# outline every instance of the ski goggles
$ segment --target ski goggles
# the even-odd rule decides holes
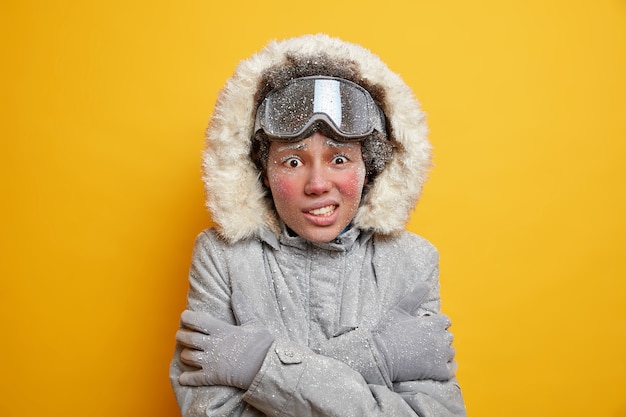
[[[265,98],[257,110],[254,129],[255,134],[262,130],[271,140],[284,141],[296,141],[307,137],[318,129],[338,140],[346,141],[362,139],[375,131],[385,134],[385,118],[383,113],[366,90],[357,84],[341,78],[322,76],[313,76],[293,79],[283,87],[272,90]]]

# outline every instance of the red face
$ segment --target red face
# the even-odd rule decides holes
[[[361,142],[337,142],[317,132],[305,139],[294,143],[271,142],[267,171],[264,176],[264,182],[271,190],[275,205],[279,215],[286,225],[301,237],[314,242],[328,242],[334,239],[352,220],[356,213],[360,203],[363,187],[366,182],[365,167],[361,152]]]

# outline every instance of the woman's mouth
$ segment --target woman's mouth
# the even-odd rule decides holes
[[[323,217],[330,216],[335,210],[337,206],[335,205],[329,205],[320,208],[308,211],[308,213],[315,216],[319,216]]]

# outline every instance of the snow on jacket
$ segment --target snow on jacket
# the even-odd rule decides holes
[[[362,47],[322,35],[310,35],[274,43],[241,64],[220,94],[207,134],[207,149],[204,155],[204,179],[207,192],[207,205],[217,226],[201,233],[196,240],[189,278],[188,309],[208,312],[217,318],[235,324],[230,298],[233,290],[240,290],[263,323],[276,338],[250,388],[246,391],[224,386],[188,387],[178,384],[178,376],[190,368],[180,361],[178,345],[170,370],[170,377],[183,416],[417,416],[423,417],[465,416],[460,389],[455,378],[445,382],[426,380],[392,383],[383,370],[382,359],[372,343],[370,333],[396,303],[418,285],[426,284],[432,289],[420,309],[439,313],[438,251],[423,238],[402,230],[420,194],[430,158],[423,115],[409,88],[374,55]],[[263,94],[273,87],[268,72],[293,65],[297,68],[291,76],[320,75],[340,76],[381,91],[374,97],[387,116],[388,133],[395,146],[394,156],[383,172],[376,177],[364,198],[350,230],[328,243],[314,243],[286,233],[259,178],[259,171],[249,157],[255,110]],[[323,342],[345,335],[355,338],[354,348],[361,360],[350,365],[317,353]],[[350,74],[333,72],[331,61],[350,67]]]

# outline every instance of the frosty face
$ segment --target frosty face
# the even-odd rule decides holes
[[[361,142],[337,142],[318,132],[309,137],[295,143],[275,142],[270,143],[269,155],[267,169],[264,175],[264,183],[270,188],[278,214],[287,226],[300,236],[313,242],[328,242],[334,239],[351,221],[355,215],[360,203],[363,187],[366,182],[365,167],[361,152]]]

